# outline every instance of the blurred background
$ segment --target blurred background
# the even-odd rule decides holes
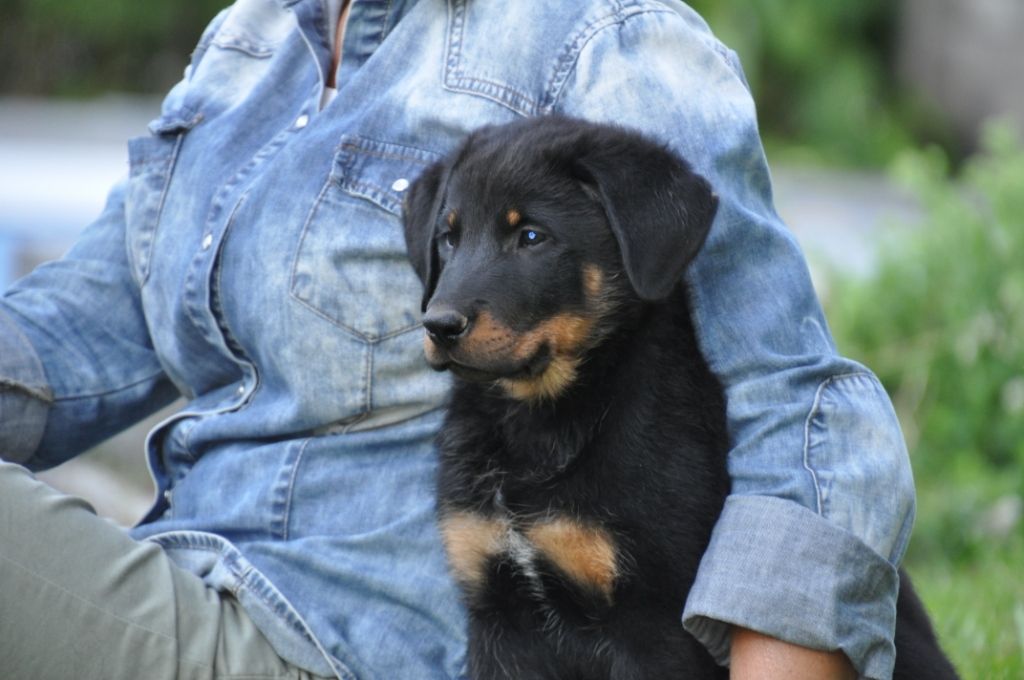
[[[1024,679],[1024,145],[1024,2],[1017,0],[692,0],[719,36],[740,53],[755,96],[775,185],[777,209],[804,245],[840,351],[867,364],[879,375],[894,400],[907,438],[918,484],[918,518],[907,561],[947,649],[965,678]],[[160,95],[178,79],[205,23],[226,3],[222,0],[171,3],[148,0],[1,0],[0,5],[0,231],[0,285],[5,286],[43,259],[58,256],[99,211],[108,186],[126,171],[125,139],[142,133],[158,110]],[[158,416],[45,476],[54,485],[89,498],[100,513],[129,526],[148,508],[151,492],[142,452],[143,438]]]

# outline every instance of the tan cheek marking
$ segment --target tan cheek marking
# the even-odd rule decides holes
[[[474,356],[486,357],[495,354],[508,354],[515,342],[515,335],[513,331],[496,320],[486,309],[480,313],[474,322],[469,334],[462,343],[462,350]]]
[[[518,225],[522,217],[520,212],[514,209],[512,209],[507,212],[506,218],[509,226],[514,227]]]
[[[588,527],[572,519],[558,518],[546,522],[535,524],[527,530],[527,537],[547,559],[573,581],[596,590],[611,601],[615,580],[619,577],[614,541],[607,531],[598,527]]]
[[[600,268],[593,264],[589,264],[584,267],[583,273],[584,289],[588,298],[596,300],[601,298],[604,290],[604,273]]]
[[[502,379],[497,381],[510,397],[522,401],[537,401],[545,399],[554,399],[573,383],[576,378],[579,360],[575,358],[554,357],[541,375],[531,379]]]
[[[592,320],[587,317],[569,314],[559,314],[539,324],[534,328],[519,337],[514,353],[515,357],[520,360],[525,360],[534,355],[542,344],[547,343],[553,355],[560,356],[576,354],[582,347],[588,337],[593,324]]]
[[[547,335],[552,346],[553,352],[557,354],[576,354],[582,349],[590,334],[593,324],[593,320],[585,316],[567,315],[559,315],[541,324],[542,331]]]
[[[436,344],[432,341],[430,337],[424,333],[423,342],[424,353],[428,361],[436,363],[440,358]]]
[[[551,350],[552,358],[544,373],[536,377],[527,379],[503,379],[498,382],[512,397],[521,400],[531,400],[555,397],[575,380],[580,353],[592,330],[594,321],[588,317],[569,314],[558,315],[539,324],[534,329],[519,335],[497,320],[485,309],[476,319],[469,334],[461,343],[460,352],[483,359],[491,357],[510,358],[519,361],[528,361],[545,342]],[[436,355],[437,347],[426,337],[424,347],[428,359]]]
[[[589,310],[596,322],[612,317],[615,313],[617,306],[615,295],[614,285],[609,285],[608,276],[599,266],[592,264],[584,265],[583,274],[583,284]]]
[[[449,563],[457,580],[465,587],[478,588],[483,585],[488,561],[502,551],[508,529],[507,522],[464,512],[457,512],[442,517],[440,527]]]
[[[513,331],[495,319],[489,311],[484,310],[480,312],[471,330],[470,340],[475,343],[486,345],[504,344],[508,342],[513,335]]]
[[[553,357],[542,375],[530,379],[501,380],[500,384],[512,398],[527,401],[555,397],[567,388],[576,378],[580,354],[592,330],[593,320],[587,317],[568,314],[562,314],[551,318],[520,337],[513,353],[514,358],[524,361],[533,356],[544,343],[548,344]]]

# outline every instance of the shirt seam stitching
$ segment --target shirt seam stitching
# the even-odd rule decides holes
[[[287,496],[282,521],[281,539],[284,541],[290,540],[290,519],[294,494],[294,490],[299,468],[301,465],[310,440],[306,439],[303,443],[298,453],[289,476],[287,491]]]
[[[664,8],[656,8],[640,6],[624,7],[620,5],[613,14],[603,16],[584,26],[566,46],[563,56],[559,57],[558,64],[546,90],[545,99],[549,102],[542,107],[542,111],[549,112],[555,108],[564,94],[566,85],[577,66],[580,54],[598,35],[609,28],[623,25],[630,19],[647,14],[675,14],[671,10]]]
[[[488,99],[506,107],[521,116],[528,117],[541,110],[539,103],[527,94],[504,83],[499,83],[480,78],[466,76],[458,68],[461,61],[463,37],[465,32],[465,0],[453,0],[448,3],[450,11],[448,19],[446,52],[442,70],[442,86],[449,91],[470,94]]]
[[[53,403],[73,401],[83,399],[90,399],[99,397],[103,397],[118,393],[160,377],[164,374],[162,370],[159,370],[139,379],[104,391],[54,397]]]
[[[0,378],[0,395],[6,394],[14,394],[18,396],[32,398],[45,404],[48,405],[53,404],[54,398],[48,387],[35,387],[17,381],[13,379]]]
[[[816,472],[810,461],[811,446],[810,439],[811,428],[820,413],[821,403],[824,393],[832,384],[845,379],[867,377],[867,373],[861,371],[832,376],[821,382],[816,391],[812,406],[805,421],[804,434],[803,466],[810,476],[815,492],[816,510],[820,516],[825,517],[823,496],[820,481]]]

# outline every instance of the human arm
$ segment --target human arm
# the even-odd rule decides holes
[[[176,394],[156,358],[142,312],[139,292],[127,261],[124,218],[125,184],[113,188],[101,216],[85,230],[75,246],[62,259],[43,265],[7,290],[0,301],[0,458],[21,463],[35,470],[55,466],[111,435],[173,399]]]
[[[830,652],[810,649],[796,645],[744,628],[734,627],[731,638],[730,673],[731,680],[854,680],[857,676],[848,658],[841,651]]]
[[[41,439],[53,397],[37,355],[29,342],[13,319],[0,308],[0,459],[16,462],[27,460],[37,448]]]
[[[618,7],[606,22],[594,22],[589,34],[581,35],[572,68],[563,83],[556,83],[555,108],[563,113],[633,127],[668,143],[708,179],[719,197],[719,213],[708,240],[689,273],[695,324],[705,357],[726,388],[731,448],[728,461],[732,488],[686,606],[683,623],[723,664],[729,660],[734,625],[808,648],[844,652],[862,676],[885,679],[892,671],[897,580],[895,568],[905,549],[913,516],[913,485],[904,443],[888,397],[869,370],[837,354],[797,243],[775,214],[753,104],[735,57],[718,43],[695,14],[678,5],[637,3]]]

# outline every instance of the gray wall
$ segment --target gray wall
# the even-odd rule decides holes
[[[979,125],[994,116],[1004,116],[1015,119],[1024,131],[1024,0],[904,0],[899,51],[899,71],[904,84],[921,95],[936,108],[949,116],[961,141],[972,148],[976,145]]]

